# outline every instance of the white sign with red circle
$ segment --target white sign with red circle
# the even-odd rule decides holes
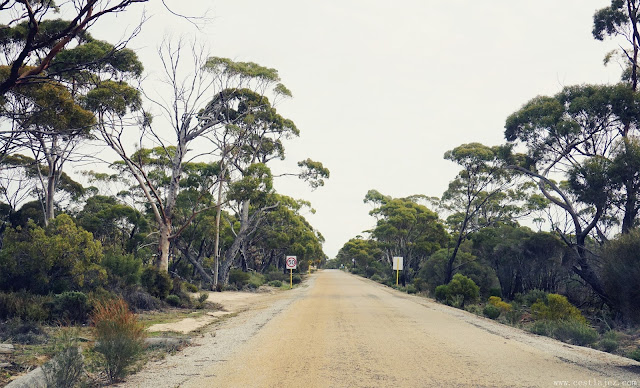
[[[297,267],[297,257],[295,256],[286,256],[286,269],[296,269]]]

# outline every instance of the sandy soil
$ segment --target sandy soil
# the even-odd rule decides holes
[[[370,387],[413,387],[446,386],[507,387],[589,386],[640,385],[640,363],[587,348],[572,346],[499,324],[462,311],[433,303],[423,298],[407,295],[340,271],[323,271],[312,277],[309,287],[266,297],[252,309],[226,321],[226,326],[218,328],[215,336],[203,337],[199,347],[189,348],[183,353],[163,360],[164,364],[150,365],[146,370],[132,378],[126,386],[137,387]]]
[[[186,334],[202,328],[214,322],[220,318],[235,313],[244,311],[252,307],[261,297],[266,297],[265,292],[258,293],[248,292],[209,292],[208,301],[220,304],[224,308],[220,311],[208,312],[203,315],[196,318],[186,318],[179,321],[152,325],[146,330],[150,332],[174,332]],[[268,292],[270,295],[274,292]]]

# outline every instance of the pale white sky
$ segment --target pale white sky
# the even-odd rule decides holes
[[[294,98],[278,106],[280,113],[296,122],[302,135],[287,144],[287,162],[273,166],[279,172],[308,157],[322,162],[332,171],[326,186],[315,191],[289,177],[275,182],[279,193],[311,201],[318,213],[305,216],[326,237],[325,252],[332,258],[347,240],[372,227],[375,222],[362,200],[369,188],[397,198],[415,194],[440,196],[459,169],[443,158],[444,152],[462,143],[479,142],[491,145],[503,142],[503,128],[506,117],[536,95],[557,93],[566,84],[617,83],[620,71],[617,65],[602,66],[605,53],[617,47],[613,41],[597,42],[591,36],[593,12],[609,4],[610,0],[397,0],[334,0],[312,1],[290,0],[166,0],[174,11],[188,15],[202,15],[208,7],[209,23],[198,32],[191,24],[166,12],[156,1],[145,6],[150,19],[130,46],[139,52],[151,79],[158,64],[156,48],[165,34],[193,36],[209,46],[212,55],[253,62],[278,69],[284,84],[293,92]],[[123,36],[124,27],[137,21],[141,6],[95,28],[94,35],[113,42]]]

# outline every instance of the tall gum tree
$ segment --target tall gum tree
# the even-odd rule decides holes
[[[137,91],[126,85],[110,82],[103,83],[101,88],[97,88],[89,98],[99,117],[98,124],[101,138],[116,152],[141,189],[151,209],[158,228],[158,268],[167,272],[171,243],[204,207],[195,206],[191,215],[183,224],[175,226],[173,217],[185,163],[200,157],[219,158],[238,147],[234,143],[224,148],[215,147],[190,156],[186,156],[196,140],[214,139],[217,133],[224,130],[241,118],[228,114],[246,103],[244,94],[237,92],[248,88],[260,96],[275,89],[276,95],[281,88],[277,71],[251,62],[234,62],[224,58],[208,57],[192,46],[194,64],[186,77],[182,71],[181,54],[186,50],[185,42],[180,41],[176,43],[165,41],[159,51],[165,75],[164,80],[170,89],[170,95],[153,98],[150,94],[145,95],[161,112],[164,119],[170,123],[172,130],[171,140],[152,123],[149,114],[130,115],[140,109],[139,102],[141,98]],[[135,151],[129,150],[131,127],[141,129],[140,142],[146,141],[163,150],[170,164],[169,183],[164,195],[146,172],[145,164],[134,157]]]

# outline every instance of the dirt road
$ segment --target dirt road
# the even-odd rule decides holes
[[[465,312],[436,304],[422,298],[404,294],[343,272],[326,270],[314,275],[308,287],[287,293],[280,299],[273,299],[265,306],[235,323],[229,320],[230,328],[220,328],[210,340],[224,341],[225,330],[238,331],[242,327],[255,329],[237,343],[219,344],[210,351],[216,353],[219,347],[228,347],[225,354],[208,355],[196,360],[187,353],[178,355],[184,362],[184,368],[197,362],[197,367],[186,371],[169,359],[164,366],[151,367],[146,378],[144,373],[132,380],[129,386],[229,387],[392,387],[471,386],[485,387],[514,386],[640,386],[640,363],[585,348],[572,346],[517,330]],[[173,375],[182,374],[181,380],[170,381],[156,374],[161,370]]]

